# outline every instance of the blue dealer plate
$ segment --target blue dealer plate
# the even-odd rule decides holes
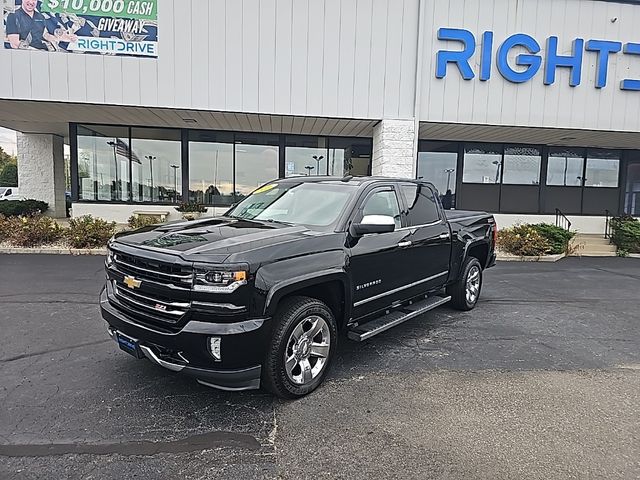
[[[123,334],[120,332],[116,332],[116,338],[120,349],[132,355],[137,358],[144,358],[144,355],[141,350],[139,344],[138,340],[135,339]]]

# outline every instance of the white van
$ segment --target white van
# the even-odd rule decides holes
[[[0,201],[3,200],[21,200],[24,198],[18,194],[18,188],[16,187],[0,187]]]

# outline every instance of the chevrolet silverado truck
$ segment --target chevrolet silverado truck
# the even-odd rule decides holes
[[[276,180],[259,188],[222,216],[153,226],[118,234],[109,242],[106,263],[106,284],[100,296],[101,312],[110,333],[121,349],[138,358],[146,358],[169,370],[190,375],[202,384],[226,390],[244,390],[262,387],[285,399],[309,394],[321,384],[336,353],[338,337],[360,342],[446,303],[459,310],[471,310],[479,300],[484,270],[495,264],[496,221],[487,213],[443,210],[435,187],[420,180],[365,177],[307,177]]]

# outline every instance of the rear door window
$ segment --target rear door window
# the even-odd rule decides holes
[[[406,209],[405,214],[409,225],[414,226],[425,225],[434,223],[440,221],[440,214],[437,202],[432,190],[425,185],[409,184],[402,184],[400,189],[405,200]]]

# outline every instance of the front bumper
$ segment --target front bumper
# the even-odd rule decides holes
[[[269,336],[270,322],[266,319],[257,319],[234,323],[215,323],[190,321],[178,332],[161,331],[135,322],[109,302],[109,296],[106,287],[100,294],[100,307],[102,316],[108,324],[109,334],[115,339],[116,330],[139,341],[140,348],[145,357],[166,369],[195,377],[201,384],[220,389],[234,391],[260,388],[261,365],[264,352]],[[222,338],[222,362],[215,362],[208,351],[207,344],[209,336],[218,336]]]

